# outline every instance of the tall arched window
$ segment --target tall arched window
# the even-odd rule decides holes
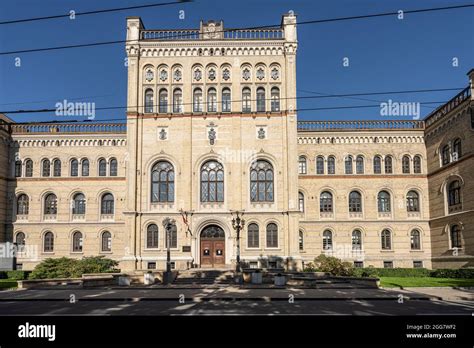
[[[304,213],[305,209],[305,205],[304,194],[301,192],[299,192],[298,195],[299,211],[302,213]]]
[[[393,172],[393,160],[391,156],[386,156],[385,159],[385,174],[392,174]]]
[[[353,174],[353,157],[350,155],[348,155],[345,159],[345,174]]]
[[[78,160],[76,159],[72,159],[70,162],[70,175],[73,177],[77,177],[78,175],[79,167]]]
[[[451,248],[462,248],[462,243],[461,228],[457,225],[452,225],[450,231],[450,236]]]
[[[251,89],[247,87],[246,87],[242,89],[242,112],[245,113],[250,113],[251,111]]]
[[[60,177],[61,175],[61,161],[59,159],[55,159],[53,162],[53,173],[54,177]]]
[[[118,164],[117,159],[113,158],[111,158],[109,164],[109,176],[117,176],[118,174]]]
[[[158,226],[155,224],[149,224],[147,228],[147,244],[146,242],[147,248],[158,248]]]
[[[322,156],[318,156],[316,159],[316,174],[324,174],[324,157]]]
[[[454,206],[460,204],[461,204],[461,186],[459,180],[454,180],[456,181],[451,182],[448,187],[448,206]]]
[[[449,145],[445,145],[442,149],[442,164],[445,165],[450,163],[450,152]]]
[[[210,88],[208,89],[207,98],[207,111],[210,112],[217,112],[217,92],[215,88]]]
[[[145,113],[153,113],[153,109],[154,99],[153,90],[151,89],[147,89],[145,92]]]
[[[328,159],[327,164],[328,170],[328,174],[335,174],[335,157],[333,156],[329,156]]]
[[[165,88],[159,90],[159,113],[167,113],[168,111],[168,93],[167,89],[163,89]]]
[[[42,162],[42,176],[45,177],[49,177],[50,175],[50,170],[51,170],[50,166],[50,161],[48,159],[44,159]]]
[[[267,225],[266,236],[267,248],[277,248],[278,246],[278,228],[276,224],[274,223],[270,223]]]
[[[378,194],[378,212],[390,212],[391,210],[391,203],[390,194],[386,191],[380,191]]]
[[[89,160],[87,159],[83,159],[81,163],[81,169],[82,173],[81,173],[83,177],[88,177],[89,175]]]
[[[406,174],[410,173],[410,157],[408,155],[404,155],[402,159],[402,172]]]
[[[419,230],[415,229],[411,231],[410,238],[411,250],[420,250],[421,248],[421,235]]]
[[[15,242],[17,247],[17,251],[19,252],[23,252],[25,248],[26,243],[25,240],[25,234],[22,232],[18,232],[15,237]]]
[[[264,160],[257,160],[251,165],[250,172],[250,196],[252,202],[273,202],[274,198],[274,179],[273,166],[268,162]]]
[[[203,112],[203,96],[202,89],[200,88],[195,88],[193,94],[193,112]]]
[[[331,193],[327,191],[325,191],[321,193],[320,198],[320,212],[333,212],[333,197]]]
[[[45,198],[44,205],[44,214],[47,215],[56,215],[57,213],[57,198],[55,194],[49,193]]]
[[[25,177],[32,177],[33,175],[33,161],[31,159],[27,159],[25,162]]]
[[[86,212],[86,200],[84,194],[80,193],[78,193],[74,195],[73,199],[72,214],[75,215],[84,215]]]
[[[101,203],[101,214],[104,215],[113,215],[114,213],[114,198],[112,194],[111,193],[107,193],[103,195],[102,194]]]
[[[422,172],[421,165],[421,156],[417,155],[415,157],[414,155],[413,163],[414,169],[414,173],[418,173],[417,174]]]
[[[453,159],[456,160],[462,157],[462,149],[461,140],[462,139],[458,138],[454,140],[453,145]]]
[[[374,157],[373,164],[373,168],[374,174],[381,174],[381,170],[382,166],[381,163],[382,161],[381,156],[378,155]]]
[[[364,160],[363,156],[359,155],[356,158],[356,173],[359,174],[364,174]]]
[[[151,180],[151,202],[174,202],[174,169],[170,162],[164,161],[159,161],[152,167]]]
[[[175,113],[179,113],[183,112],[183,107],[182,109],[183,103],[183,97],[181,89],[177,88],[173,90],[173,112]]]
[[[332,232],[329,230],[325,230],[323,233],[323,250],[332,250],[333,248],[333,243]]]
[[[265,107],[266,101],[265,94],[265,90],[263,87],[259,87],[258,89],[257,87],[257,112],[265,112],[266,110],[266,105]]]
[[[362,212],[362,197],[360,193],[356,191],[352,191],[349,195],[349,212]]]
[[[301,229],[299,232],[298,239],[299,250],[301,251],[304,250],[304,233]]]
[[[21,177],[22,173],[22,162],[20,160],[16,160],[18,161],[15,161],[15,165],[14,170],[15,177]]]
[[[100,159],[98,164],[99,172],[99,176],[106,176],[107,172],[107,165],[106,160],[102,158],[103,159]]]
[[[381,234],[381,244],[382,250],[391,250],[392,246],[391,237],[391,233],[389,230],[385,229],[384,229]]]
[[[201,202],[224,202],[224,171],[223,167],[218,161],[211,160],[204,163],[201,168]]]
[[[231,92],[230,88],[226,88],[228,87],[222,89],[222,112],[231,112]]]
[[[82,252],[83,250],[83,237],[81,232],[77,231],[75,232],[74,232],[72,237],[73,243],[72,248],[74,253],[75,252]]]
[[[273,87],[271,90],[271,111],[274,112],[279,112],[280,110],[280,91],[278,87]]]
[[[415,191],[412,190],[408,192],[406,197],[407,203],[406,201],[407,207],[407,211],[410,212],[419,212],[420,210],[419,198],[419,194]]]
[[[46,252],[53,252],[54,250],[54,237],[53,233],[48,231],[48,232],[45,233],[43,239],[43,251]]]
[[[101,251],[104,252],[109,252],[111,251],[111,247],[112,237],[110,232],[106,231],[102,233],[101,240]]]
[[[253,223],[252,223],[248,225],[247,231],[248,235],[247,239],[248,243],[248,248],[258,248],[259,246],[259,228],[257,224]]]
[[[361,250],[362,248],[362,234],[360,230],[357,229],[352,232],[352,250]]]
[[[25,194],[20,194],[17,198],[17,215],[28,215],[29,213],[29,197]]]
[[[299,167],[299,174],[306,174],[307,172],[307,164],[306,157],[304,156],[299,156],[299,163],[298,161]]]

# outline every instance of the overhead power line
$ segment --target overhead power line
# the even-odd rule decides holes
[[[32,49],[25,49],[21,50],[0,52],[0,55],[7,55],[23,53],[27,53],[47,51],[76,48],[100,46],[105,45],[110,45],[130,42],[135,40],[128,40],[117,40],[89,43],[48,47]],[[371,18],[398,15],[398,11],[355,16],[322,19],[303,21],[297,24],[299,26],[304,25],[319,24],[331,22],[337,22],[349,20],[367,19]],[[403,11],[404,14],[417,13],[424,13],[438,11],[443,11],[474,7],[474,3],[469,4],[430,8],[407,10]],[[239,28],[239,30],[253,30],[269,28],[275,28],[280,26],[280,24],[275,24],[271,25],[267,25],[254,27]],[[237,30],[235,28],[229,29],[218,30],[215,32],[224,32]],[[165,35],[159,40],[175,38],[171,35],[167,36]],[[187,35],[181,34],[181,39]],[[193,33],[188,35],[195,35],[195,30]]]

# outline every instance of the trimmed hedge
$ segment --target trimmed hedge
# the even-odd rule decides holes
[[[354,275],[357,277],[424,277],[445,278],[474,279],[474,269],[444,269],[430,270],[423,268],[377,268],[369,267],[367,268],[354,268]]]
[[[6,279],[7,277],[7,272],[5,271],[0,271],[0,279]]]
[[[22,280],[27,279],[28,273],[30,273],[30,272],[19,270],[14,270],[12,271],[7,271],[8,280],[9,279],[18,280]]]
[[[85,257],[81,259],[73,259],[64,257],[55,259],[51,258],[47,258],[37,265],[30,275],[30,279],[43,279],[66,278],[79,278],[85,273],[103,273],[116,272],[120,271],[114,268],[119,264],[114,260],[109,259],[102,256],[98,256],[96,257]]]
[[[470,279],[474,279],[474,269],[472,268],[467,268],[463,269],[439,269],[431,271],[431,277],[440,278],[459,278]]]

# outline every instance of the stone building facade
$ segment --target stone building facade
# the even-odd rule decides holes
[[[299,269],[323,252],[353,262],[357,266],[394,267],[460,267],[473,265],[473,227],[472,164],[473,101],[470,87],[422,121],[297,121],[296,88],[297,33],[295,15],[283,15],[281,27],[258,29],[225,29],[223,22],[201,22],[200,29],[178,30],[146,30],[138,16],[127,19],[128,98],[126,123],[44,124],[16,124],[6,118],[2,118],[0,169],[0,239],[17,243],[21,252],[17,261],[26,270],[45,258],[102,255],[118,260],[123,270],[164,269],[168,244],[173,267],[180,269],[195,267],[228,268],[235,264],[239,245],[242,262],[249,267],[282,267]],[[238,213],[246,221],[239,235],[232,221]],[[175,227],[166,233],[164,223],[167,218],[175,219]],[[439,153],[448,144],[449,164]]]

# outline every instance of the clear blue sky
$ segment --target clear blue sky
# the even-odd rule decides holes
[[[297,88],[299,96],[311,95],[304,91],[331,94],[339,94],[363,92],[462,87],[468,84],[467,72],[474,67],[474,8],[406,15],[404,20],[388,17],[298,26]],[[302,21],[385,12],[473,3],[467,0],[396,0],[390,1],[368,0],[335,0],[327,1],[305,0],[197,0],[191,3],[79,17],[74,20],[60,19],[0,26],[0,51],[5,51],[125,39],[126,16],[141,16],[146,28],[198,28],[200,19],[223,19],[225,27],[243,27],[274,24],[279,24],[283,13],[292,10],[298,15],[298,21]],[[124,64],[125,52],[123,44],[0,56],[0,110],[54,108],[55,103],[64,99],[95,102],[97,107],[125,105],[127,82]],[[0,21],[68,13],[71,8],[79,12],[106,8],[128,6],[160,2],[160,0],[79,0],[6,0],[0,2]],[[456,91],[392,96],[373,96],[361,97],[372,101],[341,98],[299,100],[298,108],[311,108],[375,104],[387,100],[420,102],[449,100]],[[299,112],[299,120],[381,119],[379,108]],[[43,121],[59,118],[51,114],[11,115],[17,121]],[[97,111],[96,119],[125,118],[124,110]],[[185,10],[185,20],[178,19],[178,10]],[[350,67],[343,67],[342,59],[349,57]],[[453,56],[459,59],[459,67],[452,67]],[[421,115],[425,115],[434,108],[422,107]],[[14,58],[21,57],[21,68],[16,67]]]

